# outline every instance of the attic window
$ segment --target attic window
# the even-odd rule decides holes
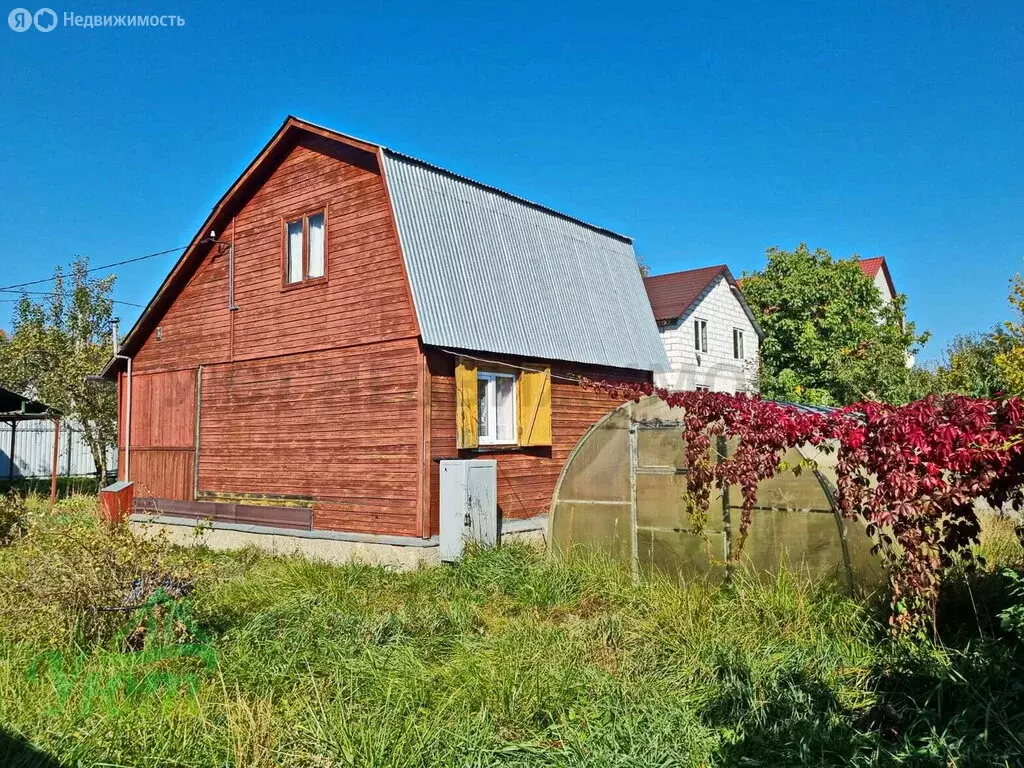
[[[744,332],[740,329],[733,329],[733,353],[734,359],[744,359]]]
[[[319,211],[285,221],[285,254],[284,279],[286,285],[295,285],[307,281],[322,279],[326,274],[325,244],[326,240],[326,211]]]
[[[694,319],[694,333],[695,349],[697,352],[708,353],[707,328],[707,321],[702,319]]]

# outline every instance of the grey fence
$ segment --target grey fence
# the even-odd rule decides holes
[[[9,423],[0,422],[0,479],[50,477],[53,455],[54,423],[47,420],[20,422],[13,426]],[[73,422],[61,422],[58,462],[58,474],[62,476],[94,475],[96,469],[92,454],[84,439],[80,428]],[[110,449],[107,456],[108,468],[113,470],[117,463],[117,451]]]

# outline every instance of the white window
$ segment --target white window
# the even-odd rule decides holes
[[[695,391],[702,392],[708,392],[710,391],[710,387],[705,385],[696,385],[695,387]]]
[[[287,253],[286,282],[293,283],[301,281],[303,265],[303,223],[301,219],[287,223]]]
[[[695,351],[700,352],[707,353],[708,349],[707,334],[707,321],[700,319],[694,319],[694,333]]]
[[[478,403],[479,443],[488,445],[499,444],[516,444],[516,405],[515,401],[516,375],[505,373],[479,372],[477,377]]]
[[[324,242],[324,229],[325,217],[323,212],[308,216],[307,221],[309,236],[309,248],[307,257],[306,278],[312,278],[323,277],[325,273]]]
[[[286,284],[293,284],[324,277],[326,264],[325,253],[325,213],[321,211],[300,217],[285,223],[286,229],[285,280]]]
[[[733,329],[733,355],[735,359],[744,359],[744,335],[742,330],[738,329]]]

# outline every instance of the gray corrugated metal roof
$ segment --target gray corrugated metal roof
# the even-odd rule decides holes
[[[669,366],[629,240],[398,153],[383,150],[385,170],[424,344],[644,370],[667,370]]]

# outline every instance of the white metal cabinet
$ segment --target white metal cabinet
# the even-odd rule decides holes
[[[461,556],[467,542],[473,541],[485,546],[495,546],[498,538],[498,523],[496,494],[497,460],[474,459],[470,460],[444,460],[440,462],[440,528],[439,535],[440,557],[442,561],[455,561]]]

